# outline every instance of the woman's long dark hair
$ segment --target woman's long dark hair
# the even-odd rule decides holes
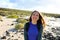
[[[39,19],[37,20],[37,24],[39,24],[39,23],[44,25],[45,27],[45,22],[43,18],[39,12],[35,10],[35,11],[33,11],[29,19],[29,23],[30,22],[32,21],[31,16],[32,16],[34,12],[37,12],[39,15]]]

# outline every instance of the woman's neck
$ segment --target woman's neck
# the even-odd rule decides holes
[[[32,24],[37,24],[37,22],[36,21],[32,21]]]

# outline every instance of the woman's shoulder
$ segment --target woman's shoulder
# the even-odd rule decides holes
[[[26,24],[25,22],[24,28],[27,32],[29,27],[29,22],[27,22]]]
[[[25,26],[29,26],[29,22],[25,23],[24,27]]]
[[[37,24],[39,28],[43,28],[43,25],[39,23],[40,24]]]
[[[26,23],[24,24],[27,25],[30,23],[28,22]]]

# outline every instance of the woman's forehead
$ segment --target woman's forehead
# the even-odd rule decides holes
[[[37,12],[32,13],[35,14],[39,15],[39,13]]]

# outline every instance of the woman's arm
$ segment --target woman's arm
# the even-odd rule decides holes
[[[43,27],[41,24],[40,27],[38,35],[38,40],[42,40],[42,39]]]
[[[24,40],[28,40],[27,35],[28,37],[27,33],[27,29],[26,31],[27,26],[26,28],[27,24],[25,24],[24,27]]]

